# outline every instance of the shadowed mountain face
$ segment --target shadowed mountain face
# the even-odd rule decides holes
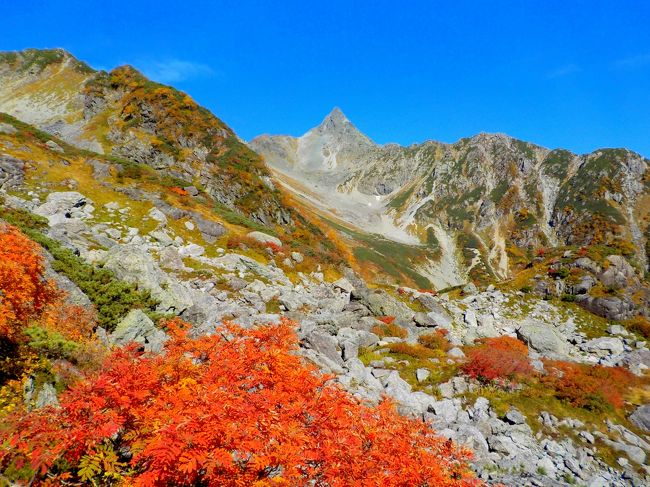
[[[79,147],[111,156],[127,163],[148,165],[178,181],[178,185],[195,185],[223,204],[265,225],[293,223],[290,211],[280,203],[278,194],[270,181],[269,174],[259,156],[242,143],[230,128],[207,110],[199,106],[186,94],[167,86],[152,82],[130,66],[119,67],[109,72],[95,71],[63,50],[30,50],[0,54],[0,112],[5,112]]]
[[[632,253],[639,268],[647,269],[646,248],[650,207],[650,161],[626,149],[601,149],[585,155],[577,155],[562,149],[551,150],[501,134],[480,134],[449,145],[431,141],[406,147],[391,144],[382,146],[375,144],[355,128],[339,109],[335,109],[321,124],[301,137],[263,135],[252,140],[250,146],[263,156],[287,187],[303,194],[308,193],[315,206],[359,229],[404,242],[437,248],[437,260],[425,259],[411,264],[437,285],[460,283],[470,279],[506,278],[518,256],[542,247],[603,244],[621,247]]]

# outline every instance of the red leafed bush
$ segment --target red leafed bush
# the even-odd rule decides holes
[[[280,245],[278,245],[272,242],[266,242],[265,245],[266,247],[271,249],[272,250],[274,254],[276,254],[282,251],[282,246]]]
[[[182,188],[176,186],[169,188],[170,192],[171,192],[180,196],[187,196],[189,193],[185,190]]]
[[[395,317],[391,316],[386,316],[377,318],[383,323],[381,325],[377,325],[372,328],[371,331],[380,337],[393,337],[406,338],[408,335],[408,331],[404,328],[395,323],[394,324]]]
[[[418,289],[418,292],[422,294],[429,294],[435,296],[437,295],[437,292],[435,290],[429,289]]]
[[[290,322],[249,330],[228,324],[213,335],[190,339],[181,321],[168,322],[170,336],[164,355],[139,354],[135,347],[114,351],[98,374],[76,385],[62,396],[59,408],[50,407],[11,417],[0,426],[0,467],[30,463],[36,474],[29,485],[105,485],[110,483],[140,486],[200,485],[213,486],[325,485],[332,486],[480,486],[468,466],[469,452],[436,435],[427,424],[399,416],[389,401],[370,408],[303,363],[296,353],[297,339]]]
[[[52,301],[56,294],[56,290],[52,284],[45,280],[43,260],[39,246],[24,235],[15,227],[8,225],[0,224],[0,338],[12,340],[17,338],[22,327],[42,314],[48,304]]]
[[[483,381],[506,380],[512,380],[516,378],[533,375],[534,371],[528,359],[528,348],[524,343],[512,337],[502,336],[503,337],[481,339],[477,345],[470,347],[466,350],[467,360],[462,369],[469,376]]]
[[[568,402],[572,405],[590,410],[602,410],[610,406],[614,408],[621,408],[624,404],[624,397],[628,390],[639,382],[638,378],[629,371],[621,367],[608,367],[597,365],[592,365],[561,361],[547,361],[545,365],[548,373],[542,380],[544,384],[553,388],[555,396]]]
[[[431,349],[424,346],[420,344],[411,344],[403,342],[398,342],[396,343],[392,343],[388,345],[389,350],[393,353],[398,354],[408,355],[408,356],[421,359],[432,358],[436,356],[435,352]]]
[[[436,332],[420,335],[418,338],[418,342],[423,346],[430,349],[434,350],[438,350],[447,351],[451,348],[451,344],[449,342],[447,338],[448,331],[445,329],[439,329],[435,331]]]

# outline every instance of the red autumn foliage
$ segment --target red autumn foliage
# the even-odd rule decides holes
[[[548,372],[541,382],[554,389],[555,396],[570,403],[571,405],[591,410],[601,410],[609,406],[617,409],[623,407],[625,393],[640,380],[629,371],[621,367],[609,367],[598,365],[592,365],[561,361],[545,361],[545,367]]]
[[[406,338],[408,335],[408,331],[404,328],[395,323],[394,324],[395,317],[388,316],[386,317],[380,317],[379,320],[383,323],[380,325],[376,325],[372,327],[371,331],[380,337],[393,337]]]
[[[169,188],[170,192],[171,192],[180,196],[187,196],[189,193],[185,190],[182,188],[176,186]]]
[[[0,224],[0,338],[15,340],[19,335],[20,330],[31,320],[39,316],[56,295],[56,291],[53,285],[45,279],[43,260],[39,246],[24,235],[16,227]]]
[[[148,355],[137,352],[135,347],[113,351],[98,374],[74,386],[61,397],[60,405],[13,416],[0,427],[0,466],[28,461],[37,473],[30,485],[93,483],[112,477],[124,485],[145,486],[190,485],[228,486],[296,485],[363,486],[427,485],[460,487],[483,484],[474,478],[468,466],[469,452],[437,436],[427,424],[400,416],[389,401],[374,407],[366,406],[308,366],[295,354],[297,339],[290,322],[249,330],[228,324],[213,335],[190,339],[182,322],[176,320],[167,324],[171,336],[164,355]]]
[[[422,294],[429,294],[435,296],[437,295],[437,292],[435,290],[429,289],[418,289],[418,292]]]
[[[436,356],[435,352],[430,348],[428,348],[420,344],[410,344],[405,342],[389,343],[388,348],[391,353],[406,355],[416,358],[423,359],[432,358]]]
[[[265,246],[273,251],[273,253],[277,253],[282,251],[282,246],[276,244],[272,242],[266,242]]]
[[[436,332],[420,335],[418,338],[418,342],[425,347],[430,348],[428,349],[447,351],[451,349],[451,345],[447,338],[448,330],[444,329],[439,329],[434,331]]]
[[[514,338],[506,336],[487,338],[480,340],[478,344],[466,350],[467,361],[461,370],[471,377],[486,381],[503,380],[509,380],[534,374],[534,370],[530,364],[528,357],[528,347],[522,342]]]

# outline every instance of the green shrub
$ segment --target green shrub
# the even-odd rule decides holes
[[[44,220],[24,210],[2,207],[2,215],[5,220],[18,227],[33,240],[37,242],[51,254],[53,258],[52,267],[55,271],[66,276],[72,281],[84,292],[97,308],[98,318],[98,324],[108,331],[112,331],[120,320],[132,309],[140,308],[153,318],[158,316],[153,312],[157,304],[148,291],[139,291],[135,285],[117,279],[112,271],[106,269],[102,269],[86,263],[69,249],[64,247],[57,241],[48,237],[39,231],[45,226]]]
[[[71,358],[74,353],[79,349],[79,344],[75,342],[66,339],[61,333],[47,330],[38,326],[31,326],[23,330],[25,334],[29,339],[29,346],[36,349],[40,352],[51,358]]]

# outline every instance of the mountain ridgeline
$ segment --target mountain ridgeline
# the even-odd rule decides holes
[[[180,186],[194,185],[221,203],[264,225],[289,225],[293,223],[291,211],[282,204],[260,157],[247,147],[228,126],[185,94],[173,88],[150,81],[130,65],[119,67],[109,72],[94,70],[61,49],[4,53],[0,55],[0,110],[61,138],[69,143],[131,164],[131,171],[137,170],[134,165],[147,165],[163,173]]]
[[[344,220],[347,225],[385,236],[439,249],[433,263],[429,257],[411,263],[420,273],[439,285],[462,283],[469,279],[487,280],[509,277],[518,261],[535,250],[548,247],[602,245],[613,246],[632,258],[639,270],[647,271],[646,247],[648,242],[650,203],[650,160],[626,149],[600,149],[583,156],[561,149],[551,150],[501,134],[481,134],[449,144],[430,141],[405,147],[394,144],[377,145],[357,130],[339,109],[335,109],[321,124],[300,137],[262,135],[252,140],[250,146],[261,154],[288,188],[303,193],[309,188],[312,202],[323,211]],[[446,268],[443,280],[429,270],[437,266]]]

